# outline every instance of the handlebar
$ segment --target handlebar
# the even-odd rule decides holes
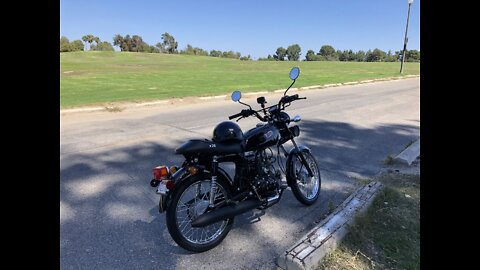
[[[306,99],[306,97],[299,98],[298,94],[294,94],[296,95],[289,96],[285,96],[281,98],[278,104],[279,108],[282,104],[291,103],[293,101],[301,99]]]
[[[252,115],[256,115],[259,119],[263,121],[263,118],[255,111],[251,109],[244,109],[239,113],[229,116],[229,118],[230,120],[234,118],[240,117],[240,116],[244,117],[248,117]]]
[[[230,116],[229,115],[229,120],[231,120],[240,116],[242,116],[242,113],[241,112]]]
[[[263,117],[259,115],[257,111],[250,109],[244,109],[239,113],[229,116],[229,120],[240,117],[241,116],[242,118],[252,116],[250,115],[255,115],[258,119],[265,122],[268,118]],[[306,99],[306,97],[299,98],[298,94],[294,94],[296,95],[289,96],[285,96],[281,98],[278,104],[278,107],[280,109],[282,104],[290,103],[293,101],[301,99]],[[277,105],[274,105],[270,107],[277,106]],[[240,120],[239,118],[237,121]]]

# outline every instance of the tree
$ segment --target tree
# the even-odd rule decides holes
[[[167,53],[172,54],[177,53],[178,42],[176,42],[173,36],[166,32],[165,33],[161,35],[161,37],[163,41],[163,45]]]
[[[348,51],[347,60],[348,61],[355,61],[356,57],[355,59],[355,55],[351,49]]]
[[[72,50],[71,45],[67,37],[62,36],[60,39],[60,52],[68,52]]]
[[[315,52],[312,50],[308,50],[306,55],[305,58],[306,61],[315,61]]]
[[[192,46],[193,45],[188,44],[187,45],[186,49],[180,51],[179,53],[182,54],[188,54],[192,55],[194,54],[194,50]]]
[[[158,50],[160,53],[166,53],[166,51],[164,45],[162,43],[158,42],[155,46]]]
[[[339,61],[348,61],[348,51],[346,50],[342,51],[344,52],[337,53],[338,55]]]
[[[407,50],[406,52],[406,56],[405,61],[410,62],[416,62],[420,61],[420,51],[416,50]]]
[[[331,45],[323,45],[320,50],[319,53],[319,55],[323,56],[324,59],[328,61],[336,60],[337,58],[335,50]]]
[[[112,45],[108,42],[106,41],[101,42],[97,43],[97,45],[92,45],[90,49],[90,50],[97,51],[114,51],[114,49]]]
[[[392,54],[392,52],[390,49],[387,53],[385,60],[387,62],[394,62],[398,60],[396,59],[398,59],[396,55]]]
[[[85,43],[85,48],[87,43],[88,43],[90,48],[89,48],[91,51],[91,45],[94,41],[97,45],[100,41],[101,40],[97,37],[93,35],[89,34],[88,35],[84,35],[82,38],[82,39]]]
[[[192,45],[188,44],[185,50],[181,50],[180,53],[181,54],[195,55],[208,56],[208,51],[202,49],[198,47],[193,47]]]
[[[261,57],[256,60],[260,61],[276,61],[276,59],[269,54],[266,58],[263,58]]]
[[[220,57],[222,54],[222,52],[218,50],[211,50],[209,55],[213,57]]]
[[[141,37],[137,35],[133,35],[130,42],[129,51],[136,52],[145,52],[149,50],[149,45],[145,42],[143,41],[142,37]]]
[[[343,53],[341,50],[337,50],[335,53],[335,58],[334,56],[335,60],[339,60],[339,56]]]
[[[82,39],[85,44],[85,48],[87,47],[87,43],[91,43],[93,40],[93,38],[94,36],[90,34],[82,36]]]
[[[84,49],[84,45],[82,41],[80,40],[74,40],[71,44],[72,51],[83,51]]]
[[[128,33],[124,38],[124,46],[126,49],[126,51],[132,51],[132,39]]]
[[[286,49],[282,47],[278,47],[280,48],[277,48],[276,53],[273,57],[277,60],[282,61],[284,61],[284,59],[286,55]]]
[[[146,52],[151,53],[160,53],[160,50],[155,46],[149,46],[147,50],[146,51]]]
[[[366,55],[366,61],[369,62],[377,62],[384,61],[386,57],[386,53],[383,51],[377,48],[372,51],[369,50]]]
[[[240,57],[240,60],[247,61],[248,61],[252,60],[250,55],[246,56]]]
[[[124,40],[124,39],[120,34],[116,34],[113,39],[113,45],[116,46],[120,47],[121,52],[122,51],[126,51]]]
[[[359,50],[355,55],[355,59],[357,62],[361,62],[365,61],[366,54],[363,50]]]
[[[228,58],[239,59],[241,56],[242,55],[238,52],[234,52],[230,50],[231,51],[227,51],[223,52],[221,57]]]
[[[82,41],[80,40],[76,40],[72,42],[69,41],[67,37],[62,36],[60,39],[60,52],[66,52],[79,51],[83,51],[84,49],[84,45]]]
[[[286,53],[287,57],[289,61],[298,61],[300,57],[301,52],[301,48],[298,44],[294,44],[292,45],[291,45],[287,48]]]
[[[152,49],[150,45],[143,41],[142,37],[138,35],[133,35],[132,37],[128,34],[124,37],[122,37],[122,36],[118,34],[114,36],[113,40],[113,44],[120,47],[121,51],[140,52],[153,52],[157,51],[156,49]]]

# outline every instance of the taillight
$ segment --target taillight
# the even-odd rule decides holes
[[[158,166],[153,169],[153,175],[156,180],[161,180],[166,179],[169,175],[169,171],[168,167],[164,166]]]
[[[170,180],[166,180],[165,182],[164,180],[167,189],[170,190],[174,187],[175,183],[174,181]]]

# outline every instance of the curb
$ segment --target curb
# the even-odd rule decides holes
[[[420,155],[420,138],[412,144],[395,157],[395,160],[402,164],[411,165],[414,160]]]
[[[420,77],[420,75],[406,75],[404,76],[383,78],[367,80],[338,83],[319,85],[308,86],[296,88],[292,88],[288,91],[297,91],[315,89],[320,89],[332,87],[353,85],[383,81],[389,81],[394,80],[407,79],[416,77]],[[69,113],[82,112],[86,112],[101,111],[110,108],[108,105],[103,107],[97,107],[69,109],[60,110],[61,114]],[[126,107],[136,107],[161,104],[168,103],[175,100],[167,99],[166,100],[154,101],[150,102],[138,103],[134,105]],[[251,96],[272,93],[277,93],[284,92],[286,89],[279,89],[277,90],[269,91],[249,92],[245,93],[246,96]],[[219,95],[215,96],[198,97],[197,99],[202,101],[206,100],[219,99],[226,99],[227,95]],[[182,99],[179,100],[182,101]]]
[[[326,218],[318,225],[304,236],[277,259],[277,264],[280,269],[289,270],[293,269],[298,270],[316,269],[325,255],[336,248],[348,231],[348,226],[353,224],[356,216],[368,209],[373,200],[383,186],[380,182],[373,181],[368,184],[359,188],[353,193]]]

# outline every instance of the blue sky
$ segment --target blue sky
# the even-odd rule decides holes
[[[162,33],[167,32],[173,35],[179,44],[179,49],[185,48],[187,44],[205,49],[209,51],[213,49],[238,51],[243,55],[251,55],[254,59],[272,54],[281,46],[286,47],[297,42],[302,48],[301,60],[310,48],[317,53],[322,45],[328,44],[337,49],[367,50],[377,48],[384,50],[398,51],[402,49],[408,8],[408,0],[319,0],[315,1],[255,0],[234,1],[224,0],[182,1],[144,0],[131,1],[117,0],[60,0],[60,36],[65,36],[71,40],[79,39],[86,34],[91,34],[111,43],[115,34],[141,36],[145,42],[153,45],[160,41]],[[408,49],[420,49],[420,0],[415,0],[412,4],[408,34],[409,40]]]

